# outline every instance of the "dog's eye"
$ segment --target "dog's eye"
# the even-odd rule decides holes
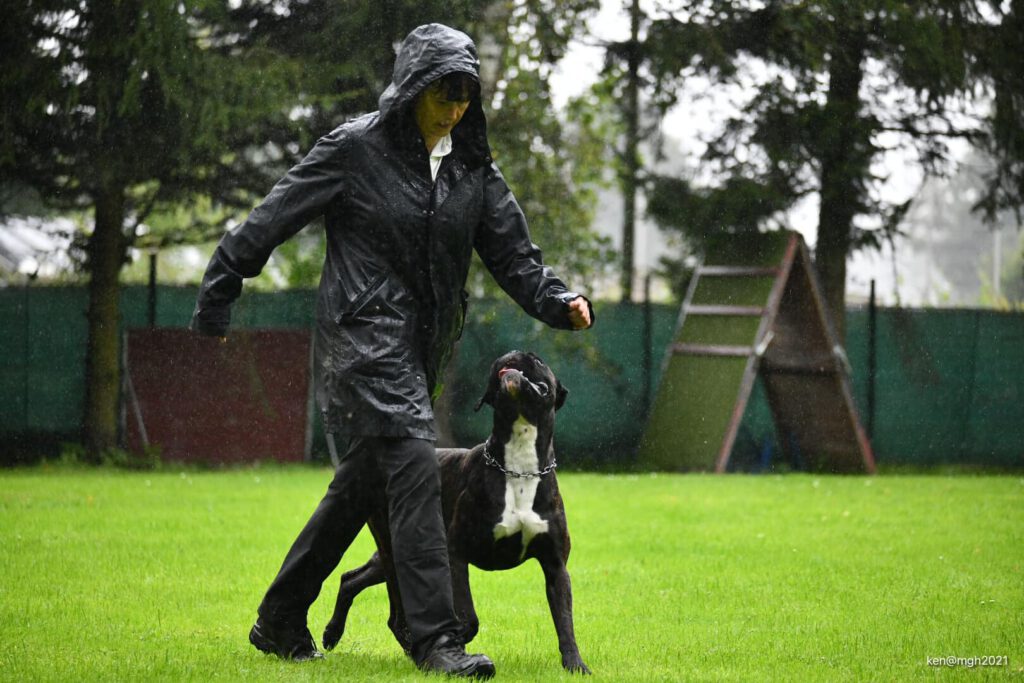
[[[538,392],[540,396],[545,397],[549,395],[550,391],[549,386],[544,382],[537,382],[535,386],[537,387]]]

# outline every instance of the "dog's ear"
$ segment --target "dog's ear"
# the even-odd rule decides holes
[[[476,413],[480,410],[484,403],[493,406],[497,394],[499,381],[496,374],[492,372],[492,375],[488,382],[488,385],[484,393],[480,398],[475,405],[474,410]]]
[[[567,388],[563,386],[560,381],[556,380],[557,387],[556,392],[556,396],[555,409],[556,411],[563,406],[567,398],[569,392]]]
[[[475,413],[479,411],[484,403],[493,406],[498,394],[500,386],[500,372],[510,358],[519,352],[510,352],[500,357],[493,362],[489,370],[487,385],[484,393],[477,402],[474,408]]]

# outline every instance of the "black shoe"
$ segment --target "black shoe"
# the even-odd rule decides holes
[[[489,678],[495,676],[495,668],[493,662],[484,654],[467,654],[464,647],[459,641],[448,635],[441,635],[433,644],[422,659],[417,664],[419,669],[426,672],[444,673],[448,675],[483,678]]]
[[[249,639],[252,645],[263,652],[298,662],[323,658],[323,654],[317,651],[313,638],[305,626],[295,627],[283,622],[279,624],[275,624],[261,618],[256,621],[250,632]]]

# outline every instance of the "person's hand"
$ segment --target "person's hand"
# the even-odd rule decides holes
[[[202,336],[218,338],[221,343],[226,342],[231,317],[229,305],[200,307],[198,304],[189,326],[193,331]]]
[[[589,328],[592,323],[589,303],[585,298],[581,296],[569,302],[569,319],[575,330],[579,330]]]

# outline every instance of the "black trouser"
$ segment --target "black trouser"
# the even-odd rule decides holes
[[[270,620],[304,625],[307,611],[318,595],[323,582],[337,566],[341,558],[371,514],[387,502],[393,557],[401,599],[415,652],[421,652],[424,644],[436,636],[458,631],[458,622],[454,611],[446,539],[441,509],[440,474],[433,443],[422,438],[352,437],[347,454],[341,460],[325,496],[293,544],[259,608],[260,617]]]

